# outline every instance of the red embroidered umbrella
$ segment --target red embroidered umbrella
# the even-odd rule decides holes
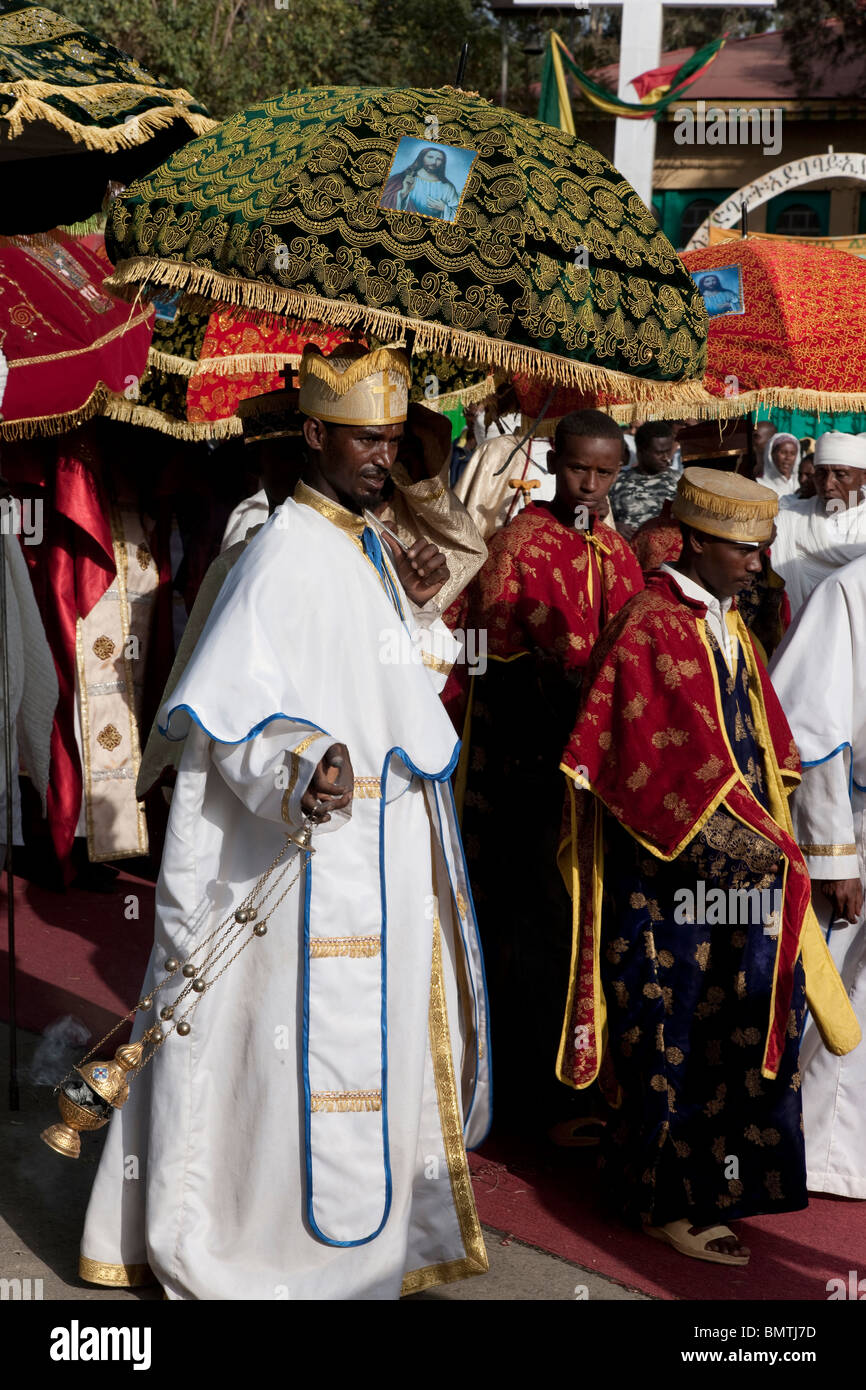
[[[247,316],[224,306],[209,314],[188,312],[175,300],[157,306],[157,319],[146,371],[137,394],[129,390],[107,402],[106,415],[186,439],[224,438],[243,433],[236,407],[246,398],[284,387],[283,368],[299,364],[305,343],[316,343],[326,354],[355,333],[323,324],[263,315]],[[440,411],[486,397],[493,392],[493,379],[485,372],[434,354],[413,358],[414,382],[412,398]]]
[[[315,343],[326,353],[348,337],[345,330],[292,320],[242,318],[222,308],[210,313],[188,313],[174,301],[157,306],[158,317],[145,373],[138,388],[113,397],[106,405],[106,415],[184,439],[201,440],[241,435],[242,429],[236,410],[241,400],[284,387],[283,368],[299,364],[305,343]]]
[[[0,240],[0,344],[8,361],[8,381],[0,418],[0,440],[63,433],[102,411],[111,392],[122,393],[136,383],[145,367],[152,334],[153,308],[146,304],[130,305],[107,292],[101,285],[109,269],[104,256],[85,246],[81,240],[56,231]]]
[[[845,252],[792,240],[770,241],[749,237],[684,253],[681,259],[701,292],[709,314],[708,356],[703,399],[689,405],[688,414],[703,418],[737,417],[760,407],[839,413],[866,410],[866,261]],[[550,433],[557,419],[570,411],[594,405],[624,420],[635,418],[675,418],[683,414],[659,399],[636,406],[617,403],[618,398],[557,389],[538,432]],[[549,392],[530,377],[518,377],[515,381],[524,414],[531,422],[541,410]]]

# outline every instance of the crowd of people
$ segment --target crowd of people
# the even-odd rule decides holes
[[[496,1083],[495,1123],[534,1131],[541,1142],[595,1144],[609,1212],[690,1257],[743,1267],[750,1251],[729,1222],[805,1208],[809,1190],[866,1199],[860,1027],[864,1006],[863,817],[866,743],[855,706],[866,566],[866,437],[830,432],[802,441],[761,421],[742,456],[709,457],[690,444],[691,422],[651,421],[626,429],[598,409],[563,416],[550,439],[522,439],[518,406],[506,390],[472,426],[476,447],[455,470],[448,421],[409,400],[410,369],[399,348],[306,349],[297,386],[244,404],[244,440],[263,490],[242,504],[199,591],[140,766],[138,796],[160,782],[173,790],[157,895],[156,938],[134,1037],[155,1050],[109,1130],[83,1234],[81,1275],[99,1284],[133,1284],[156,1277],[170,1299],[306,1297],[388,1299],[488,1269],[465,1153],[483,1140],[491,1120],[491,1071]],[[249,934],[226,968],[213,953],[224,921]],[[138,1154],[146,1180],[126,1181],[125,1155]]]

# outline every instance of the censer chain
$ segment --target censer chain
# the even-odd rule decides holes
[[[237,928],[222,945],[222,949],[215,956],[205,956],[200,969],[205,970],[214,965],[225,953],[247,922],[237,923],[236,913],[243,910],[248,911],[255,906],[255,896],[263,887],[292,843],[288,838],[274,859],[242,901],[240,907],[218,924],[196,948],[197,953],[204,950],[214,938],[235,920]],[[57,1084],[53,1089],[55,1095],[79,1067],[85,1065],[115,1033],[134,1017],[136,1013],[152,1006],[153,997],[172,980],[179,970],[192,961],[190,956],[186,962],[181,963],[130,1009]],[[300,877],[301,865],[293,879],[270,909],[266,917],[256,921],[256,925],[265,925]],[[207,982],[208,989],[220,977],[244,947],[252,941],[257,933],[253,932],[242,944],[213,979]],[[259,905],[263,905],[276,889],[290,866],[287,862],[267,890]],[[175,1002],[174,1009],[192,990],[191,978]],[[155,1047],[133,1074],[137,1075],[155,1053]],[[157,1046],[176,1029],[175,1022],[155,1045]],[[198,1001],[198,996],[192,1003],[192,1008]],[[198,971],[196,977],[201,978]]]

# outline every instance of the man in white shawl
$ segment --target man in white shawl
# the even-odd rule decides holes
[[[835,570],[866,553],[866,434],[856,436],[829,431],[818,439],[814,458],[817,496],[806,499],[791,497],[780,510],[777,520],[777,532],[771,551],[772,569],[784,579],[793,617],[818,584]]]
[[[771,666],[772,678],[801,753],[803,779],[792,800],[793,828],[814,884],[813,901],[835,962],[862,1027],[866,1020],[866,915],[863,910],[866,875],[866,704],[862,698],[866,676],[866,555],[839,569],[815,589],[781,643]],[[821,1045],[813,1022],[809,1021],[800,1046],[808,1189],[866,1200],[866,1048],[862,1043],[844,1058],[831,1056]]]
[[[489,1123],[487,1014],[482,964],[449,781],[458,745],[438,695],[458,646],[429,603],[448,574],[441,553],[425,541],[392,550],[367,520],[393,464],[407,409],[409,369],[404,355],[387,347],[359,356],[349,346],[327,358],[308,348],[299,373],[308,461],[302,480],[244,551],[223,585],[198,644],[159,720],[168,737],[186,736],[157,891],[156,940],[145,991],[170,978],[154,1001],[166,1035],[109,1128],[82,1241],[81,1276],[96,1283],[129,1285],[155,1274],[170,1299],[384,1300],[485,1271],[487,1263],[463,1146],[480,1143]],[[201,959],[207,936],[239,911],[244,944],[220,980]],[[192,956],[201,993],[190,1026],[170,1013]],[[280,852],[289,872],[266,900],[256,886]],[[304,821],[315,822],[312,857],[295,848]],[[239,906],[259,894],[255,919]],[[155,1023],[146,1009],[133,1036]],[[130,1181],[128,1155],[137,1157],[137,1180]]]

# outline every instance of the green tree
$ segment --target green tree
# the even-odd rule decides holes
[[[826,68],[854,55],[861,59],[859,73],[836,91],[838,97],[862,97],[862,61],[866,52],[866,8],[861,0],[783,0],[779,17],[789,51],[798,94],[808,95],[812,76],[816,65]]]

